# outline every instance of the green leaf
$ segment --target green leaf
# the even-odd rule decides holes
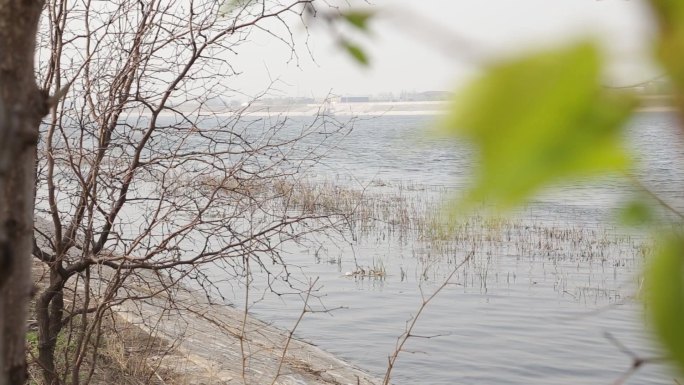
[[[659,26],[659,33],[658,38],[655,43],[656,55],[665,71],[672,82],[679,97],[676,100],[679,109],[684,109],[684,101],[681,96],[684,95],[684,1],[678,0],[651,0],[650,3],[652,7]]]
[[[364,32],[368,32],[368,23],[370,19],[374,16],[374,13],[369,11],[353,10],[341,14],[341,17],[345,20],[351,25]]]
[[[651,0],[650,2],[655,14],[659,19],[662,28],[670,28],[683,21],[684,21],[684,3],[680,0]]]
[[[629,226],[639,226],[652,224],[654,219],[652,208],[644,199],[636,199],[629,202],[623,207],[621,209],[619,219],[622,224]]]
[[[475,173],[474,185],[462,203],[471,204],[484,200],[498,208],[506,208],[519,203],[548,183],[571,178],[581,178],[611,171],[625,170],[630,162],[621,140],[621,128],[630,114],[635,104],[632,97],[604,90],[600,84],[600,65],[599,54],[593,45],[585,43],[496,65],[455,99],[441,126],[448,134],[470,139],[479,151],[480,158]]]
[[[646,298],[647,310],[652,319],[655,330],[661,342],[677,365],[684,371],[684,240],[683,236],[674,236],[662,243],[661,248],[652,261],[646,273]]]
[[[360,64],[364,66],[369,66],[369,59],[364,50],[357,45],[350,42],[346,40],[342,40],[340,44],[341,44],[349,55],[356,61]]]
[[[232,11],[236,9],[245,7],[249,5],[253,0],[224,0],[219,9],[219,16],[225,16],[232,12]]]

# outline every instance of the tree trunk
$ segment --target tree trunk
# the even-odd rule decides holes
[[[64,307],[63,295],[64,285],[64,280],[60,274],[51,268],[50,277],[50,285],[40,296],[36,302],[36,314],[38,325],[39,334],[38,355],[38,363],[43,374],[44,384],[49,385],[59,384],[59,378],[56,372],[55,359],[55,352],[57,343],[57,339],[62,328],[62,319]]]
[[[30,277],[33,223],[34,171],[36,147],[40,120],[47,111],[47,99],[39,90],[34,81],[34,50],[38,21],[44,2],[39,0],[0,0],[0,385],[23,384],[26,380],[25,338],[27,312],[32,284]]]

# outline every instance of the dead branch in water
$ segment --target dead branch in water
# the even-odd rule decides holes
[[[465,265],[473,256],[474,252],[471,251],[451,272],[435,291],[431,295],[426,298],[423,295],[423,300],[416,314],[410,319],[404,332],[397,338],[397,342],[394,350],[388,358],[388,366],[383,381],[383,385],[389,385],[391,377],[392,371],[398,358],[400,353],[404,350],[404,346],[410,338],[416,337],[420,337],[412,333],[421,315],[430,302],[451,283],[451,280],[461,267]]]

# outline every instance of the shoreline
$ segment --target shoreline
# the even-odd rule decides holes
[[[126,302],[113,308],[116,314],[128,323],[141,329],[147,333],[176,344],[178,350],[192,365],[204,370],[213,380],[209,383],[235,384],[322,385],[380,385],[381,380],[360,369],[309,343],[289,336],[289,332],[257,319],[232,306],[209,303],[206,298],[198,296],[185,286],[174,289],[172,298],[165,292],[143,300]],[[176,309],[168,311],[171,301]],[[150,275],[150,282],[160,277]],[[127,290],[141,290],[139,286],[134,287]],[[245,362],[245,378],[243,378],[243,362]],[[283,356],[283,350],[287,343],[287,352]],[[146,287],[141,294],[150,290]],[[247,321],[243,330],[243,320]]]
[[[201,292],[194,291],[182,282],[175,281],[155,271],[143,270],[130,277],[125,285],[126,297],[131,298],[111,307],[112,313],[123,322],[122,328],[134,327],[150,338],[165,341],[171,348],[159,357],[153,353],[145,358],[156,362],[155,366],[176,379],[192,379],[188,384],[311,385],[377,385],[383,383],[380,379],[361,369],[312,344],[290,335],[289,330],[284,330],[258,319],[238,308],[212,302]],[[33,259],[33,282],[40,290],[44,290],[45,265]],[[111,273],[106,267],[93,266],[93,284],[106,286]],[[36,216],[34,224],[45,232],[49,232],[49,220]],[[101,369],[106,371],[108,366],[103,363]],[[91,291],[97,292],[97,287],[91,287]],[[151,369],[158,377],[157,370]],[[288,350],[283,354],[286,345]]]

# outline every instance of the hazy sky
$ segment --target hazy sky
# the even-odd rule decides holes
[[[592,35],[600,40],[610,59],[612,69],[608,81],[615,85],[643,81],[658,72],[643,59],[653,29],[646,2],[639,0],[375,0],[370,5],[378,9],[380,17],[372,24],[372,39],[357,39],[370,55],[372,62],[370,68],[363,68],[348,58],[335,43],[329,30],[320,25],[313,25],[309,30],[308,45],[310,56],[304,43],[307,34],[302,26],[294,26],[293,31],[298,44],[299,59],[285,63],[290,54],[287,47],[259,33],[254,34],[250,43],[242,46],[236,58],[236,66],[244,72],[235,82],[235,87],[252,94],[267,86],[271,79],[280,79],[276,86],[283,94],[295,96],[322,96],[330,91],[342,95],[361,95],[388,92],[438,90],[453,90],[478,71],[482,62]],[[366,2],[351,2],[362,5]]]

